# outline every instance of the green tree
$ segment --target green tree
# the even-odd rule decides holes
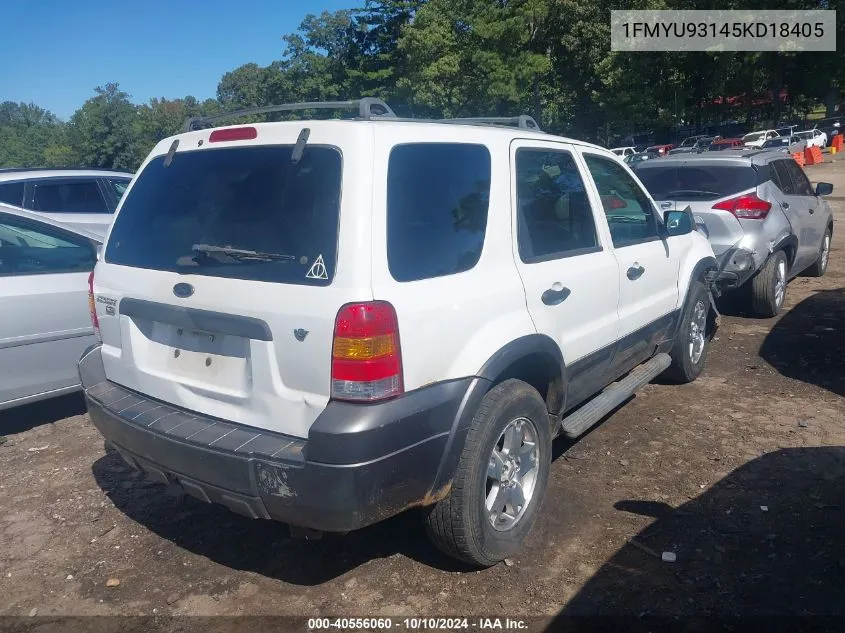
[[[138,106],[132,132],[133,142],[133,153],[136,165],[141,163],[154,146],[163,139],[181,132],[187,119],[191,117],[212,115],[221,111],[221,105],[218,101],[211,99],[201,102],[191,96],[181,99],[152,98],[147,104]]]
[[[137,166],[135,147],[136,143],[133,137],[138,108],[129,101],[129,95],[120,90],[117,83],[109,83],[102,87],[95,88],[96,96],[87,100],[80,109],[75,112],[70,121],[70,132],[71,146],[78,161],[83,165],[92,167],[131,170]]]
[[[72,155],[68,146],[66,125],[59,120],[53,114],[34,104],[7,102],[0,103],[0,167],[70,166],[73,160]]]
[[[412,22],[403,28],[398,47],[405,57],[407,71],[397,83],[400,88],[411,94],[414,105],[433,115],[509,114],[534,110],[542,82],[550,70],[550,60],[546,38],[550,0],[524,0],[512,2],[478,2],[467,0],[431,0],[419,8]]]

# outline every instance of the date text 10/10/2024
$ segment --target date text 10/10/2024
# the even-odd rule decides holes
[[[528,626],[526,620],[506,618],[435,618],[431,617],[389,618],[310,618],[307,622],[308,631],[329,630],[335,629],[344,630],[389,630],[394,628],[398,630],[508,630],[516,631],[526,630]]]

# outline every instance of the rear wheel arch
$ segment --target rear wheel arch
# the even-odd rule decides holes
[[[781,250],[785,253],[787,260],[787,266],[791,269],[794,263],[797,250],[798,239],[793,233],[780,239],[773,247],[771,251],[771,255]]]
[[[490,381],[491,388],[500,383],[512,378],[521,380],[533,386],[541,394],[551,414],[558,415],[565,405],[565,366],[560,348],[551,337],[541,334],[531,334],[511,341],[492,355],[477,374]]]
[[[547,410],[556,417],[563,410],[566,401],[565,368],[560,348],[550,336],[534,333],[514,339],[492,354],[478,372],[455,417],[449,439],[431,490],[430,498],[434,502],[450,489],[461,454],[465,445],[467,433],[478,410],[486,395],[499,385],[510,379],[521,380],[537,390],[546,405]],[[556,431],[550,415],[549,420],[550,431],[553,436]]]

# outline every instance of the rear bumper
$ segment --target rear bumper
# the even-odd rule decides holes
[[[440,383],[380,404],[359,405],[331,402],[313,425],[307,440],[203,416],[149,398],[106,380],[99,346],[93,346],[80,359],[79,371],[92,423],[128,463],[157,481],[180,484],[187,493],[207,502],[221,503],[234,511],[253,518],[267,518],[314,530],[342,532],[364,527],[412,507],[433,503],[447,493],[471,414],[489,384],[483,379],[472,378]]]
[[[732,290],[741,286],[753,276],[765,262],[765,257],[761,263],[754,252],[740,247],[735,247],[729,249],[717,257],[719,269],[715,282],[720,291]]]

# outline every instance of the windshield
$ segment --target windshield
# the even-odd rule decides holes
[[[761,139],[765,136],[765,132],[760,132],[756,133],[752,133],[746,135],[742,138],[743,142],[753,142],[757,141]]]
[[[796,134],[796,137],[800,139],[809,139],[813,137],[813,133],[812,131],[808,131],[806,132],[801,132]]]
[[[697,140],[695,137],[691,137],[686,139],[682,142],[680,146],[683,147],[691,147],[695,145]]]
[[[751,166],[666,165],[662,160],[637,169],[637,175],[655,200],[711,200],[728,196],[752,188],[756,186],[756,173]]]
[[[138,177],[115,220],[104,257],[109,263],[150,269],[261,281],[316,285],[329,285],[334,274],[337,247],[341,178],[341,155],[338,149],[322,146],[307,146],[298,164],[291,161],[292,146],[263,146],[177,152],[168,168],[164,166],[164,155],[151,160]]]
[[[775,139],[771,139],[766,141],[763,145],[764,148],[785,146],[789,144],[789,140],[785,138],[777,138]]]

